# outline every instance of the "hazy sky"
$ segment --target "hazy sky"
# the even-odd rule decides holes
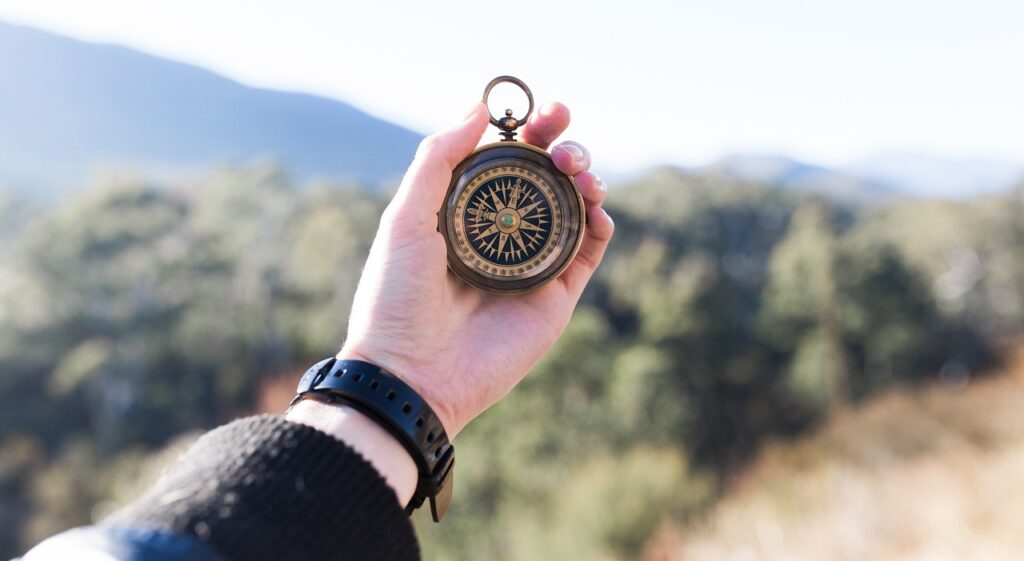
[[[629,170],[656,163],[700,163],[730,152],[783,153],[823,163],[842,164],[868,155],[893,151],[1024,160],[1024,2],[1017,0],[812,0],[592,1],[573,4],[527,0],[515,2],[336,1],[98,0],[0,0],[0,20],[36,26],[84,39],[121,43],[162,56],[201,65],[251,85],[316,93],[347,101],[374,114],[427,133],[461,116],[492,76],[513,73],[528,82],[539,101],[558,99],[570,105],[575,119],[568,136],[589,145],[605,169]]]

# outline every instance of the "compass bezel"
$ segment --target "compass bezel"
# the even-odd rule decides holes
[[[586,221],[584,201],[573,179],[557,169],[547,152],[526,143],[504,141],[480,146],[455,168],[445,199],[445,204],[438,213],[438,229],[446,243],[448,267],[458,277],[472,286],[492,293],[507,294],[521,293],[538,288],[560,276],[573,260],[578,252],[584,236]],[[520,276],[508,276],[488,274],[464,262],[454,244],[458,244],[455,211],[458,198],[478,175],[495,167],[496,162],[510,160],[510,165],[536,173],[548,182],[557,200],[553,202],[561,209],[561,236],[552,255],[533,271]]]

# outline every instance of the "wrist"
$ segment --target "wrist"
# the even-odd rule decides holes
[[[399,441],[391,434],[377,423],[362,413],[347,405],[328,404],[309,399],[305,399],[295,404],[286,415],[286,419],[314,427],[346,443],[373,465],[378,472],[395,492],[399,504],[403,508],[408,504],[416,489],[418,474],[416,463]]]
[[[430,385],[422,383],[423,375],[430,369],[426,364],[409,361],[391,353],[369,347],[365,345],[356,345],[347,342],[335,356],[339,360],[356,360],[374,364],[395,375],[411,388],[428,403],[441,422],[449,439],[453,439],[464,425],[457,422],[457,418],[451,407],[444,401],[432,395]]]
[[[396,459],[412,460],[416,468],[416,484],[405,509],[410,514],[429,500],[432,516],[435,522],[440,522],[451,504],[454,458],[454,448],[440,420],[427,401],[399,377],[376,364],[361,360],[346,359],[342,360],[332,357],[321,361],[310,367],[299,380],[293,405],[312,400],[332,405],[345,404],[365,416],[352,416],[351,425],[342,422],[340,434],[335,422],[347,419],[346,410],[324,418],[313,410],[305,416],[370,454],[382,471],[390,480],[400,498],[407,498],[405,470],[394,471]],[[384,456],[375,448],[383,441],[379,437],[371,439],[368,443],[359,439],[368,422],[375,424],[377,429],[388,432],[394,438],[384,439],[391,451],[390,456]],[[405,450],[407,454],[395,456],[395,442]]]

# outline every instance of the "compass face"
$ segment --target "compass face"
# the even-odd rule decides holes
[[[582,202],[571,180],[556,170],[545,153],[505,145],[490,151],[503,151],[498,154],[488,154],[488,149],[478,155],[478,161],[453,181],[440,226],[449,248],[449,264],[458,275],[471,284],[495,292],[519,292],[540,285],[561,272],[575,254],[582,229]],[[527,158],[496,158],[512,149]]]
[[[484,272],[501,276],[511,276],[524,274],[539,266],[553,251],[553,241],[561,232],[555,225],[561,217],[551,186],[534,172],[522,168],[509,166],[492,169],[477,176],[471,181],[456,207],[456,215],[462,218],[458,234],[461,249],[467,250],[474,266]]]

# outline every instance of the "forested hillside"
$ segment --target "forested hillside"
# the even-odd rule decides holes
[[[883,390],[942,380],[964,383],[997,362],[999,338],[1024,326],[1024,190],[968,201],[895,200],[883,206],[853,206],[708,174],[685,174],[668,168],[610,193],[608,207],[618,226],[609,255],[559,344],[512,395],[460,434],[456,501],[444,525],[420,524],[426,559],[632,559],[659,528],[681,524],[710,508],[766,441],[786,440]],[[296,374],[342,342],[350,300],[384,200],[353,188],[324,185],[301,188],[273,166],[221,170],[192,185],[102,184],[47,208],[9,198],[0,202],[0,557],[13,555],[52,532],[100,518],[117,505],[189,434],[255,409],[257,381]]]

